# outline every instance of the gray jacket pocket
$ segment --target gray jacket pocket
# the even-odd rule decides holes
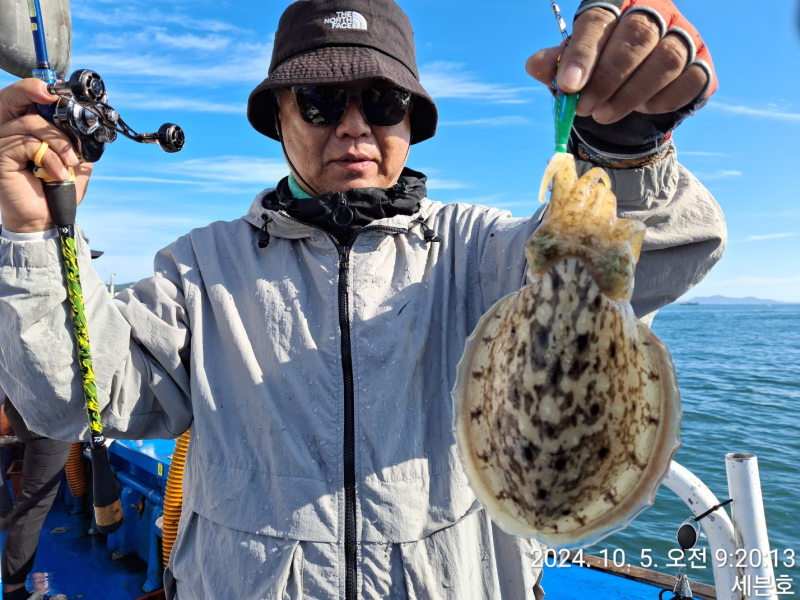
[[[165,586],[170,583],[175,600],[302,600],[303,554],[298,541],[272,537],[234,530],[212,522],[193,512],[182,514],[178,535],[169,566],[170,575],[165,575]]]
[[[534,551],[539,548],[537,542],[508,535],[491,522],[484,510],[479,510],[450,527],[441,530],[419,541],[400,545],[404,571],[409,600],[542,600],[544,593],[540,585],[541,566],[534,566]]]

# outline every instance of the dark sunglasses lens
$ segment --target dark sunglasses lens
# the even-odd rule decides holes
[[[373,88],[365,90],[361,93],[361,98],[364,115],[371,124],[379,126],[391,126],[400,123],[409,111],[411,102],[411,94],[406,91],[394,88]]]
[[[316,86],[298,87],[295,91],[295,97],[301,116],[306,123],[323,126],[329,126],[338,123],[345,111],[348,97],[344,90],[335,88]]]

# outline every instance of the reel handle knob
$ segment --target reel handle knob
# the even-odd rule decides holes
[[[159,128],[156,140],[160,147],[165,151],[169,153],[179,152],[185,144],[185,136],[181,127],[175,124],[169,123],[165,123]]]

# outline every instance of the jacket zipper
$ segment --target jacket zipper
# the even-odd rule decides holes
[[[344,470],[345,518],[345,561],[346,565],[345,586],[345,600],[357,600],[357,572],[356,488],[355,449],[355,407],[349,312],[349,262],[350,250],[357,236],[353,236],[349,246],[336,244],[339,255],[339,319],[341,338],[341,348],[344,388],[344,441],[343,448]],[[381,230],[394,233],[407,233],[407,229],[378,226],[366,226],[362,230]]]
[[[299,221],[281,210],[281,214],[292,220],[323,232],[334,242],[339,255],[338,294],[342,362],[344,389],[344,434],[343,447],[345,514],[345,600],[357,600],[357,547],[356,524],[356,484],[355,461],[355,425],[354,388],[351,347],[349,312],[349,260],[350,250],[356,236],[351,239],[350,245],[341,245],[336,238],[319,227]],[[365,226],[362,230],[378,230],[393,233],[408,233],[408,229],[379,226]]]
[[[344,389],[344,438],[343,443],[345,514],[345,600],[356,600],[357,576],[356,507],[355,442],[354,390],[349,317],[348,309],[349,303],[349,246],[336,245],[339,255],[339,319],[341,338],[341,349]]]

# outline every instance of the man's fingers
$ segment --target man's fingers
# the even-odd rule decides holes
[[[42,80],[27,78],[0,90],[0,124],[26,114],[30,106],[34,104],[49,104],[57,100],[57,96],[50,95],[47,91],[47,86]]]
[[[59,156],[65,165],[73,167],[78,165],[79,161],[70,141],[65,134],[37,114],[28,114],[8,122],[0,124],[0,139],[12,136],[29,136],[48,143],[50,150]],[[32,156],[27,158],[32,161]]]
[[[621,119],[641,105],[647,102],[680,76],[684,70],[690,55],[690,51],[684,39],[680,35],[670,34],[660,41],[643,63],[621,86],[606,103],[595,107],[593,114],[594,119],[600,123],[612,123]]]
[[[581,90],[589,80],[593,72],[599,56],[609,39],[616,24],[616,16],[609,11],[601,8],[593,8],[582,13],[575,22],[572,36],[569,44],[564,51],[558,71],[558,85],[563,91],[573,93]]]
[[[686,70],[676,79],[665,88],[636,109],[639,112],[650,114],[658,114],[671,112],[679,109],[694,101],[705,90],[708,83],[708,76],[705,70],[694,64]]]
[[[42,145],[42,141],[31,135],[24,135],[20,136],[11,136],[0,139],[0,157],[5,161],[10,160],[13,166],[8,171],[29,171],[28,164],[33,162]],[[39,157],[39,163],[51,177],[61,180],[65,180],[70,176],[62,159],[55,151],[48,147]]]
[[[646,13],[637,11],[623,18],[614,29],[598,61],[590,80],[582,92],[578,107],[578,115],[591,115],[595,109],[606,102],[636,70],[659,43],[661,35],[660,28],[654,17]]]
[[[69,179],[70,175],[61,158],[58,154],[48,147],[40,159],[40,164],[46,171],[52,177],[63,181]],[[35,157],[41,146],[41,141],[32,137],[30,142],[26,142],[25,147],[30,152],[32,150]]]
[[[548,86],[552,84],[555,74],[558,58],[562,53],[564,49],[563,45],[541,50],[528,58],[526,62],[526,72],[538,81]]]

